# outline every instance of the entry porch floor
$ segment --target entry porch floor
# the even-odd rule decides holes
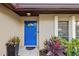
[[[20,48],[19,51],[19,56],[39,56],[39,50],[36,48],[32,50],[28,50],[25,48]]]

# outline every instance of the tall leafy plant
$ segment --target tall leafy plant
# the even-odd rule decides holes
[[[72,39],[71,42],[74,50],[74,54],[77,56],[79,56],[79,40],[77,39]]]
[[[68,41],[64,39],[60,39],[61,43],[61,45],[62,45],[66,48],[65,51],[66,55],[69,56],[79,56],[79,40],[75,38],[75,40],[73,37],[71,41]]]

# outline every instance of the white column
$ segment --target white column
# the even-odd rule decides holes
[[[72,16],[72,38],[76,38],[76,27],[75,24],[76,26],[75,22],[76,24],[75,20],[75,16]]]
[[[72,20],[73,19],[69,18],[69,42],[72,38]]]
[[[76,24],[75,19],[76,21],[75,17],[76,16],[71,16],[69,22],[69,42],[72,38],[76,38],[76,25],[75,22]]]
[[[54,16],[54,36],[58,37],[58,16]]]

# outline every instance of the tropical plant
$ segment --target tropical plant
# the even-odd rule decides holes
[[[58,37],[52,37],[52,35],[48,42],[47,39],[44,44],[45,44],[45,50],[47,50],[48,51],[46,55],[54,56],[59,55],[64,55],[63,51],[64,53],[64,48],[61,48],[60,43],[60,41]]]
[[[65,48],[66,46],[65,53],[68,57],[69,56],[79,56],[79,40],[75,38],[75,40],[73,37],[71,41],[64,40],[66,39],[62,39],[60,40],[61,42],[61,46],[62,44]]]
[[[65,47],[67,47],[68,41],[66,39],[62,38],[60,40],[61,45]]]

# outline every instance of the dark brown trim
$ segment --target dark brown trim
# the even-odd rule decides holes
[[[0,3],[3,5],[8,8],[12,10],[16,9],[15,8],[12,4],[8,3],[7,4],[5,3]]]
[[[56,3],[56,4],[42,3],[31,3],[33,4],[29,3],[30,4],[26,3],[28,4],[24,3],[20,3],[18,4],[27,5],[70,5],[74,6],[77,5],[78,8],[68,8],[70,7],[66,8],[38,8],[40,7],[36,8],[21,8],[20,6],[20,9],[16,3],[4,3],[1,5],[3,5],[8,8],[15,12],[16,13],[21,16],[27,16],[26,13],[31,13],[33,17],[34,16],[39,16],[39,14],[79,14],[79,7],[78,6],[79,4],[74,4],[75,3],[69,4],[71,3],[65,3],[61,4],[60,2],[60,4]]]

